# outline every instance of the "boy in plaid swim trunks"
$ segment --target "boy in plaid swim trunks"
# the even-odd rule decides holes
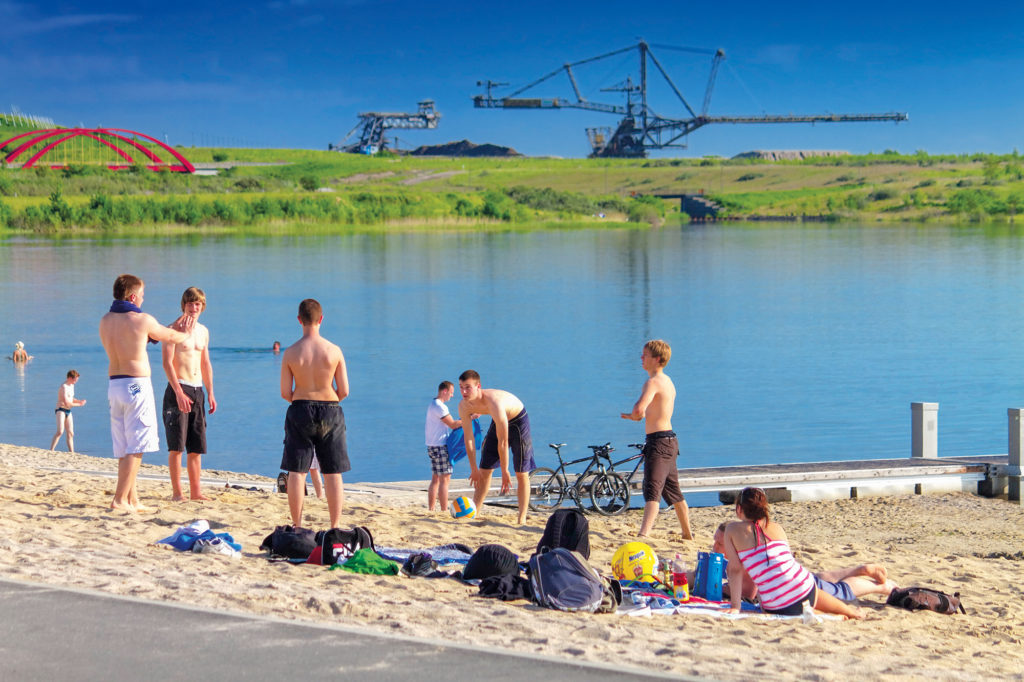
[[[438,387],[438,393],[427,408],[425,428],[425,441],[431,464],[432,477],[428,490],[428,510],[434,511],[435,502],[439,502],[439,508],[442,512],[447,508],[448,486],[453,467],[450,462],[446,443],[450,430],[461,427],[462,422],[452,418],[445,403],[453,398],[454,392],[453,382],[443,381]]]

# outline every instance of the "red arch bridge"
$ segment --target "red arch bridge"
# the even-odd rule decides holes
[[[106,164],[111,170],[121,170],[141,164],[152,171],[194,172],[195,168],[182,154],[156,138],[131,130],[111,128],[61,128],[36,130],[20,134],[0,143],[0,152],[6,165],[21,163],[21,168],[30,168],[39,163],[48,164],[50,168],[65,168],[71,163],[83,163],[86,155],[85,143],[89,140],[90,153],[98,158],[103,157],[96,150],[110,149],[109,155],[114,161]],[[173,158],[165,160],[159,155],[157,151],[164,151]],[[140,142],[140,138],[147,141],[150,145]],[[13,144],[13,149],[5,152]]]

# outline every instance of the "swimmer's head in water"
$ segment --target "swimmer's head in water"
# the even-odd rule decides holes
[[[16,350],[20,350],[24,348],[24,345],[22,341],[17,341],[15,345]]]

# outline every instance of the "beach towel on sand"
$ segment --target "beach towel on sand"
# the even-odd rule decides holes
[[[699,615],[731,619],[748,618],[756,618],[764,620],[796,620],[801,619],[807,622],[820,622],[826,620],[842,620],[842,616],[827,614],[815,614],[810,618],[801,615],[787,616],[763,613],[758,606],[742,601],[740,614],[728,614],[731,604],[727,601],[711,601],[691,595],[689,602],[680,602],[671,597],[667,591],[660,589],[659,583],[639,581],[619,581],[623,594],[623,599],[617,610],[617,614],[635,617],[650,617],[654,615]]]
[[[375,547],[376,552],[384,558],[401,563],[408,559],[412,555],[425,553],[430,555],[433,561],[440,565],[455,564],[466,564],[473,554],[473,549],[461,543],[450,543],[445,545],[429,547],[422,549],[417,549],[386,547]]]

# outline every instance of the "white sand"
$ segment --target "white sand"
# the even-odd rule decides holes
[[[385,632],[446,639],[578,660],[586,660],[722,679],[1024,679],[1024,509],[1003,499],[987,499],[969,495],[911,496],[773,505],[773,518],[785,526],[798,559],[814,571],[873,561],[884,563],[897,583],[960,592],[969,614],[954,616],[908,612],[884,606],[880,598],[863,598],[866,620],[804,625],[796,621],[730,620],[691,615],[645,618],[555,612],[519,602],[477,598],[475,588],[454,581],[354,575],[312,566],[269,563],[257,546],[274,527],[289,522],[285,495],[208,486],[209,503],[171,503],[165,467],[144,465],[142,474],[163,474],[163,481],[140,481],[141,499],[155,511],[135,516],[108,510],[115,480],[83,472],[116,471],[116,461],[0,444],[0,571],[6,578],[98,590],[148,599],[305,620],[333,622]],[[546,517],[532,513],[526,526],[516,527],[514,510],[486,507],[486,519],[462,522],[425,510],[425,499],[394,499],[362,494],[348,496],[342,526],[367,525],[379,545],[418,548],[458,541],[474,547],[491,542],[504,544],[524,558],[533,553]],[[689,561],[709,546],[714,528],[732,515],[728,507],[693,509],[694,542],[682,542],[673,513],[661,515],[649,544],[662,556],[680,551]],[[244,546],[242,560],[180,552],[152,543],[197,518],[206,518],[216,532],[228,531]],[[634,534],[641,518],[636,510],[613,520],[590,515],[593,566],[607,573],[614,550]],[[305,526],[323,529],[328,521],[325,502],[308,500]],[[207,472],[230,483],[272,482],[252,475]]]

